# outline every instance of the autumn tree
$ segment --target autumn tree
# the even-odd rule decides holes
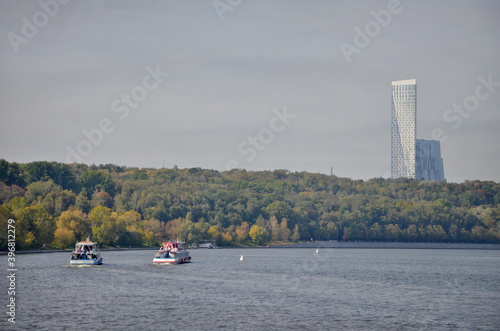
[[[252,240],[256,245],[260,245],[263,244],[265,239],[266,233],[265,229],[255,224],[250,228],[249,235]]]
[[[285,242],[289,241],[291,235],[291,231],[288,227],[288,222],[286,218],[282,219],[282,220],[280,224],[279,233],[278,239]]]
[[[236,227],[236,232],[237,236],[236,241],[240,243],[244,242],[247,238],[249,233],[249,224],[245,221],[240,224],[240,225]]]
[[[300,225],[296,224],[295,225],[291,239],[292,241],[297,242],[300,240],[300,235],[299,226]]]
[[[54,234],[54,239],[53,246],[64,249],[64,248],[68,248],[72,247],[75,243],[75,236],[73,232],[65,228],[57,228]]]
[[[143,221],[143,225],[144,231],[147,236],[144,240],[145,244],[149,246],[157,246],[163,242],[175,237],[176,236],[171,237],[172,233],[177,233],[176,225],[172,224],[171,223],[167,230],[167,225],[163,222],[156,219],[151,219]]]
[[[105,207],[112,208],[113,198],[107,192],[103,191],[97,191],[97,190],[92,194],[92,198],[90,202],[91,207],[93,208],[100,205]]]
[[[92,227],[91,220],[87,219],[86,215],[82,211],[78,209],[69,209],[61,214],[57,222],[57,226],[59,229],[63,228],[68,230],[73,233],[75,238],[78,240],[83,240],[87,237],[92,235]]]

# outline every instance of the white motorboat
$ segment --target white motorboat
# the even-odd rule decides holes
[[[72,252],[70,261],[69,262],[70,265],[98,265],[102,264],[103,258],[102,260],[101,254],[97,246],[97,243],[90,241],[88,237],[86,241],[78,242],[75,247],[75,250]]]
[[[173,242],[162,242],[163,246],[157,251],[153,260],[153,264],[175,264],[186,263],[191,261],[191,256],[190,258],[189,252],[186,247],[184,242],[171,241]]]

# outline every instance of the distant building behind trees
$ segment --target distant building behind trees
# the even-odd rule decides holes
[[[440,142],[436,140],[432,140],[416,139],[416,179],[421,179],[435,181],[441,181],[445,180],[444,171],[443,160],[441,156]]]

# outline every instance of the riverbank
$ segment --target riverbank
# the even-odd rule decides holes
[[[331,241],[316,241],[314,242],[295,243],[263,246],[239,247],[235,246],[225,247],[217,247],[220,249],[243,248],[323,248],[356,249],[360,248],[365,249],[459,249],[482,250],[500,250],[500,244],[463,243],[439,243],[383,242]],[[73,251],[69,249],[65,250],[46,250],[15,251],[15,255],[26,254],[55,253],[65,252],[69,253]],[[101,251],[120,251],[143,250],[155,250],[158,248],[152,247],[134,248],[102,248]],[[0,255],[7,255],[9,251],[1,251]]]
[[[39,250],[19,251],[15,251],[16,256],[17,255],[26,254],[32,254],[51,253],[58,253],[65,252],[69,253],[74,251],[71,249],[58,250],[42,249],[44,250]],[[100,251],[122,251],[141,250],[157,250],[157,248],[153,247],[138,247],[134,248],[100,248]],[[0,256],[3,255],[7,255],[9,251],[0,251]]]
[[[434,243],[400,242],[373,242],[341,241],[317,241],[311,242],[269,246],[269,248],[355,248],[378,249],[464,249],[487,250],[500,250],[500,244],[461,243]]]

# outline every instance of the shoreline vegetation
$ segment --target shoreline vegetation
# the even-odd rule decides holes
[[[420,245],[439,243],[454,244],[500,244],[500,184],[490,181],[466,181],[462,183],[430,182],[424,180],[375,178],[365,181],[313,173],[282,170],[268,171],[249,171],[238,169],[223,172],[198,168],[180,169],[151,169],[124,167],[110,164],[104,165],[67,164],[42,161],[20,164],[0,159],[0,224],[6,230],[9,218],[15,220],[16,252],[45,249],[67,249],[88,236],[102,247],[142,247],[153,250],[163,241],[178,239],[189,244],[214,239],[219,247],[275,247],[274,243],[292,243],[290,247],[300,242],[335,242],[341,245],[364,242],[370,247],[404,244],[408,242]],[[0,251],[7,251],[7,230],[0,232]]]
[[[438,250],[442,249],[463,250],[500,250],[500,244],[474,243],[442,243],[390,242],[350,242],[323,241],[319,242],[314,242],[294,243],[260,246],[231,246],[219,247],[216,249],[250,249],[254,248],[261,249],[351,249],[425,249]],[[74,250],[68,249],[39,249],[41,250],[23,251],[19,251],[15,254],[30,254],[53,253],[69,253]],[[117,251],[156,250],[159,248],[153,247],[130,247],[128,248],[101,248],[100,251]],[[8,251],[0,251],[0,255],[7,255]],[[196,248],[195,250],[207,250],[204,248]]]

